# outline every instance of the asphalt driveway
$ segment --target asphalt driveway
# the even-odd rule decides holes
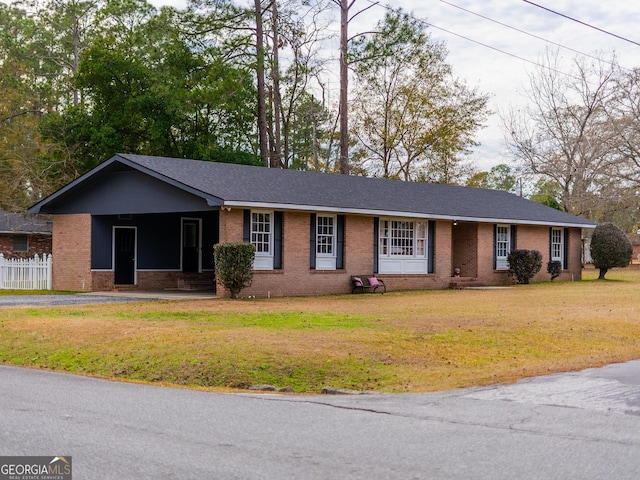
[[[0,308],[5,307],[40,307],[114,303],[168,300],[207,299],[215,298],[215,294],[211,292],[169,291],[162,292],[141,292],[129,293],[117,292],[83,293],[63,295],[44,294],[42,295],[18,295],[0,296]]]

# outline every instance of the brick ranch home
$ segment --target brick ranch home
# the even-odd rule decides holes
[[[509,284],[513,281],[507,274],[507,255],[514,248],[535,249],[544,254],[543,267],[534,280],[549,280],[545,264],[552,259],[563,262],[562,279],[580,279],[582,267],[582,228],[594,228],[596,224],[505,192],[457,186],[418,183],[159,157],[117,154],[33,206],[29,212],[53,214],[53,289],[92,291],[131,289],[148,290],[192,288],[203,282],[213,288],[214,268],[212,249],[217,242],[253,242],[256,246],[253,283],[242,295],[281,296],[350,293],[351,275],[375,273],[384,279],[389,290],[448,288],[455,271],[459,268],[460,279],[487,285]],[[218,294],[226,294],[218,284]]]
[[[37,255],[41,257],[45,254],[50,254],[52,246],[52,225],[48,218],[40,216],[31,216],[10,212],[0,210],[0,253],[6,259],[22,259],[31,258]]]

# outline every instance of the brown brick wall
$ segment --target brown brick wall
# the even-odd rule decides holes
[[[309,269],[309,212],[284,212],[283,269],[275,271],[255,271],[253,285],[240,293],[244,296],[285,296],[346,293],[351,291],[350,275],[367,274],[373,271],[373,217],[347,216],[345,227],[345,269],[336,271],[318,271]],[[495,271],[493,265],[494,224],[478,224],[461,222],[454,227],[450,221],[437,221],[436,226],[435,249],[435,270],[434,274],[412,275],[385,274],[381,276],[390,290],[436,289],[449,287],[454,267],[460,265],[462,276],[474,277],[488,285],[512,284],[514,280],[504,271]],[[543,268],[533,281],[548,281],[549,277],[546,271],[549,253],[549,228],[544,226],[517,226],[517,248],[540,250],[543,255]],[[233,210],[221,216],[221,241],[242,241],[242,210]],[[569,269],[563,272],[561,279],[581,279],[580,257],[581,245],[581,229],[572,229],[570,239],[571,264]],[[223,288],[218,285],[218,292],[222,294]]]
[[[263,271],[255,271],[252,286],[241,291],[241,296],[289,296],[346,293],[351,291],[350,275],[357,273],[373,273],[373,218],[349,216],[345,224],[345,269],[332,271],[311,270],[309,254],[310,216],[309,212],[285,212],[283,222],[283,270]],[[242,229],[237,229],[227,226],[225,232],[231,232],[232,241],[242,240]],[[242,228],[242,210],[237,218]],[[218,285],[218,292],[224,292],[223,286]]]
[[[87,214],[75,214],[71,215],[55,215],[53,223],[53,243],[52,247],[53,263],[53,289],[60,290],[87,291],[95,290],[92,284],[91,261],[91,216]]]
[[[96,271],[92,272],[93,291],[110,291],[114,290],[133,291],[137,290],[144,291],[159,291],[177,289],[187,289],[195,287],[204,290],[212,290],[214,286],[213,281],[214,276],[213,272],[207,271],[199,275],[191,274],[186,275],[192,278],[197,278],[197,284],[189,284],[188,280],[185,283],[185,274],[179,271],[136,271],[136,285],[114,285],[114,271]]]
[[[362,216],[347,216],[345,224],[345,269],[333,271],[311,270],[309,266],[309,229],[310,216],[309,212],[285,212],[284,217],[283,254],[283,269],[271,271],[255,271],[252,286],[241,291],[241,296],[287,296],[346,293],[351,291],[351,275],[368,274],[373,273],[373,218]],[[435,274],[426,275],[381,275],[390,290],[447,288],[451,274],[451,222],[436,222],[436,257]],[[234,221],[229,222],[223,227],[223,217],[229,218],[235,214],[233,210],[226,215],[221,215],[221,241],[238,241],[242,239],[242,210],[237,211]],[[218,284],[218,291],[221,295],[224,289]],[[236,222],[240,224],[240,229],[231,225]]]
[[[489,284],[510,284],[514,282],[514,278],[508,277],[506,272],[493,270],[493,224],[478,224],[478,234],[479,268],[478,277]],[[550,276],[547,272],[547,264],[550,259],[550,235],[548,226],[532,226],[518,225],[516,243],[518,249],[538,250],[543,256],[542,268],[532,281],[537,282],[550,280]],[[558,280],[580,280],[582,276],[581,260],[582,256],[582,241],[581,229],[571,227],[569,237],[569,262],[568,269],[564,270]]]
[[[477,224],[473,223],[460,222],[452,226],[453,238],[453,268],[460,268],[460,277],[477,277],[478,271],[478,245],[476,240],[478,232]]]
[[[345,266],[344,270],[328,271],[311,270],[309,266],[309,212],[284,212],[283,257],[283,269],[279,270],[254,272],[253,285],[240,293],[244,296],[286,296],[347,293],[351,291],[350,275],[365,274],[373,273],[373,217],[352,215],[345,217]],[[436,221],[434,273],[417,275],[381,275],[390,290],[448,288],[455,265],[461,267],[463,276],[475,277],[487,285],[511,284],[514,280],[502,271],[495,271],[493,267],[493,224],[460,223],[454,227],[451,221]],[[86,290],[114,290],[112,271],[90,271],[90,256],[91,220],[89,215],[57,215],[54,220],[54,241],[53,245],[54,265],[53,280],[55,289]],[[538,249],[543,255],[543,268],[533,281],[547,281],[546,265],[549,253],[549,228],[542,226],[517,226],[517,248]],[[157,290],[179,287],[181,272],[150,271],[137,271],[137,290]],[[230,211],[222,210],[220,214],[220,242],[242,241],[243,225],[243,210],[234,208]],[[581,233],[580,229],[570,229],[570,266],[562,274],[561,279],[581,279]],[[218,284],[218,294],[225,295],[224,289]]]
[[[581,229],[574,228],[569,230],[569,256],[568,269],[563,271],[558,280],[581,280],[582,276],[582,250],[583,246],[582,239],[582,233]],[[542,266],[546,273],[546,263]]]
[[[241,242],[243,239],[243,209],[234,208],[229,211],[221,208],[219,219],[220,224],[219,239],[220,243],[235,242]]]
[[[50,254],[52,251],[52,237],[49,235],[34,234],[28,235],[28,252],[15,252],[13,234],[0,234],[0,251],[6,259],[21,258],[33,258],[36,254],[41,257],[45,254]]]

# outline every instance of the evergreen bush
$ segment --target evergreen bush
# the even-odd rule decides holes
[[[562,268],[562,262],[555,260],[556,261],[552,261],[548,262],[547,267],[547,272],[551,275],[551,279],[552,281],[560,275]]]
[[[217,282],[229,290],[231,298],[235,300],[242,289],[251,285],[253,276],[253,264],[255,257],[255,246],[250,243],[221,243],[214,246],[214,257]]]
[[[623,268],[628,266],[632,259],[633,252],[633,248],[626,234],[620,229],[612,223],[604,223],[599,225],[595,228],[592,236],[590,249],[593,262],[595,268],[599,269],[599,279],[604,279],[606,274],[609,269],[617,267]]]
[[[519,284],[529,284],[532,278],[540,271],[542,264],[542,255],[539,251],[519,249],[518,250],[514,250],[508,255],[507,259],[509,266],[509,270],[508,271],[510,276],[515,276]]]

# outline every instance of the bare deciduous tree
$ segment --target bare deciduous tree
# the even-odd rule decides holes
[[[547,51],[542,61],[543,66],[530,76],[528,95],[531,104],[518,111],[512,110],[503,120],[507,147],[512,155],[521,163],[529,174],[550,180],[560,186],[562,193],[561,204],[566,211],[577,215],[590,216],[610,200],[607,196],[616,190],[612,185],[618,178],[618,172],[627,171],[625,161],[619,154],[620,136],[612,124],[608,108],[615,101],[616,83],[619,73],[615,58],[605,59],[596,62],[574,59],[570,73],[563,73],[557,54]]]

